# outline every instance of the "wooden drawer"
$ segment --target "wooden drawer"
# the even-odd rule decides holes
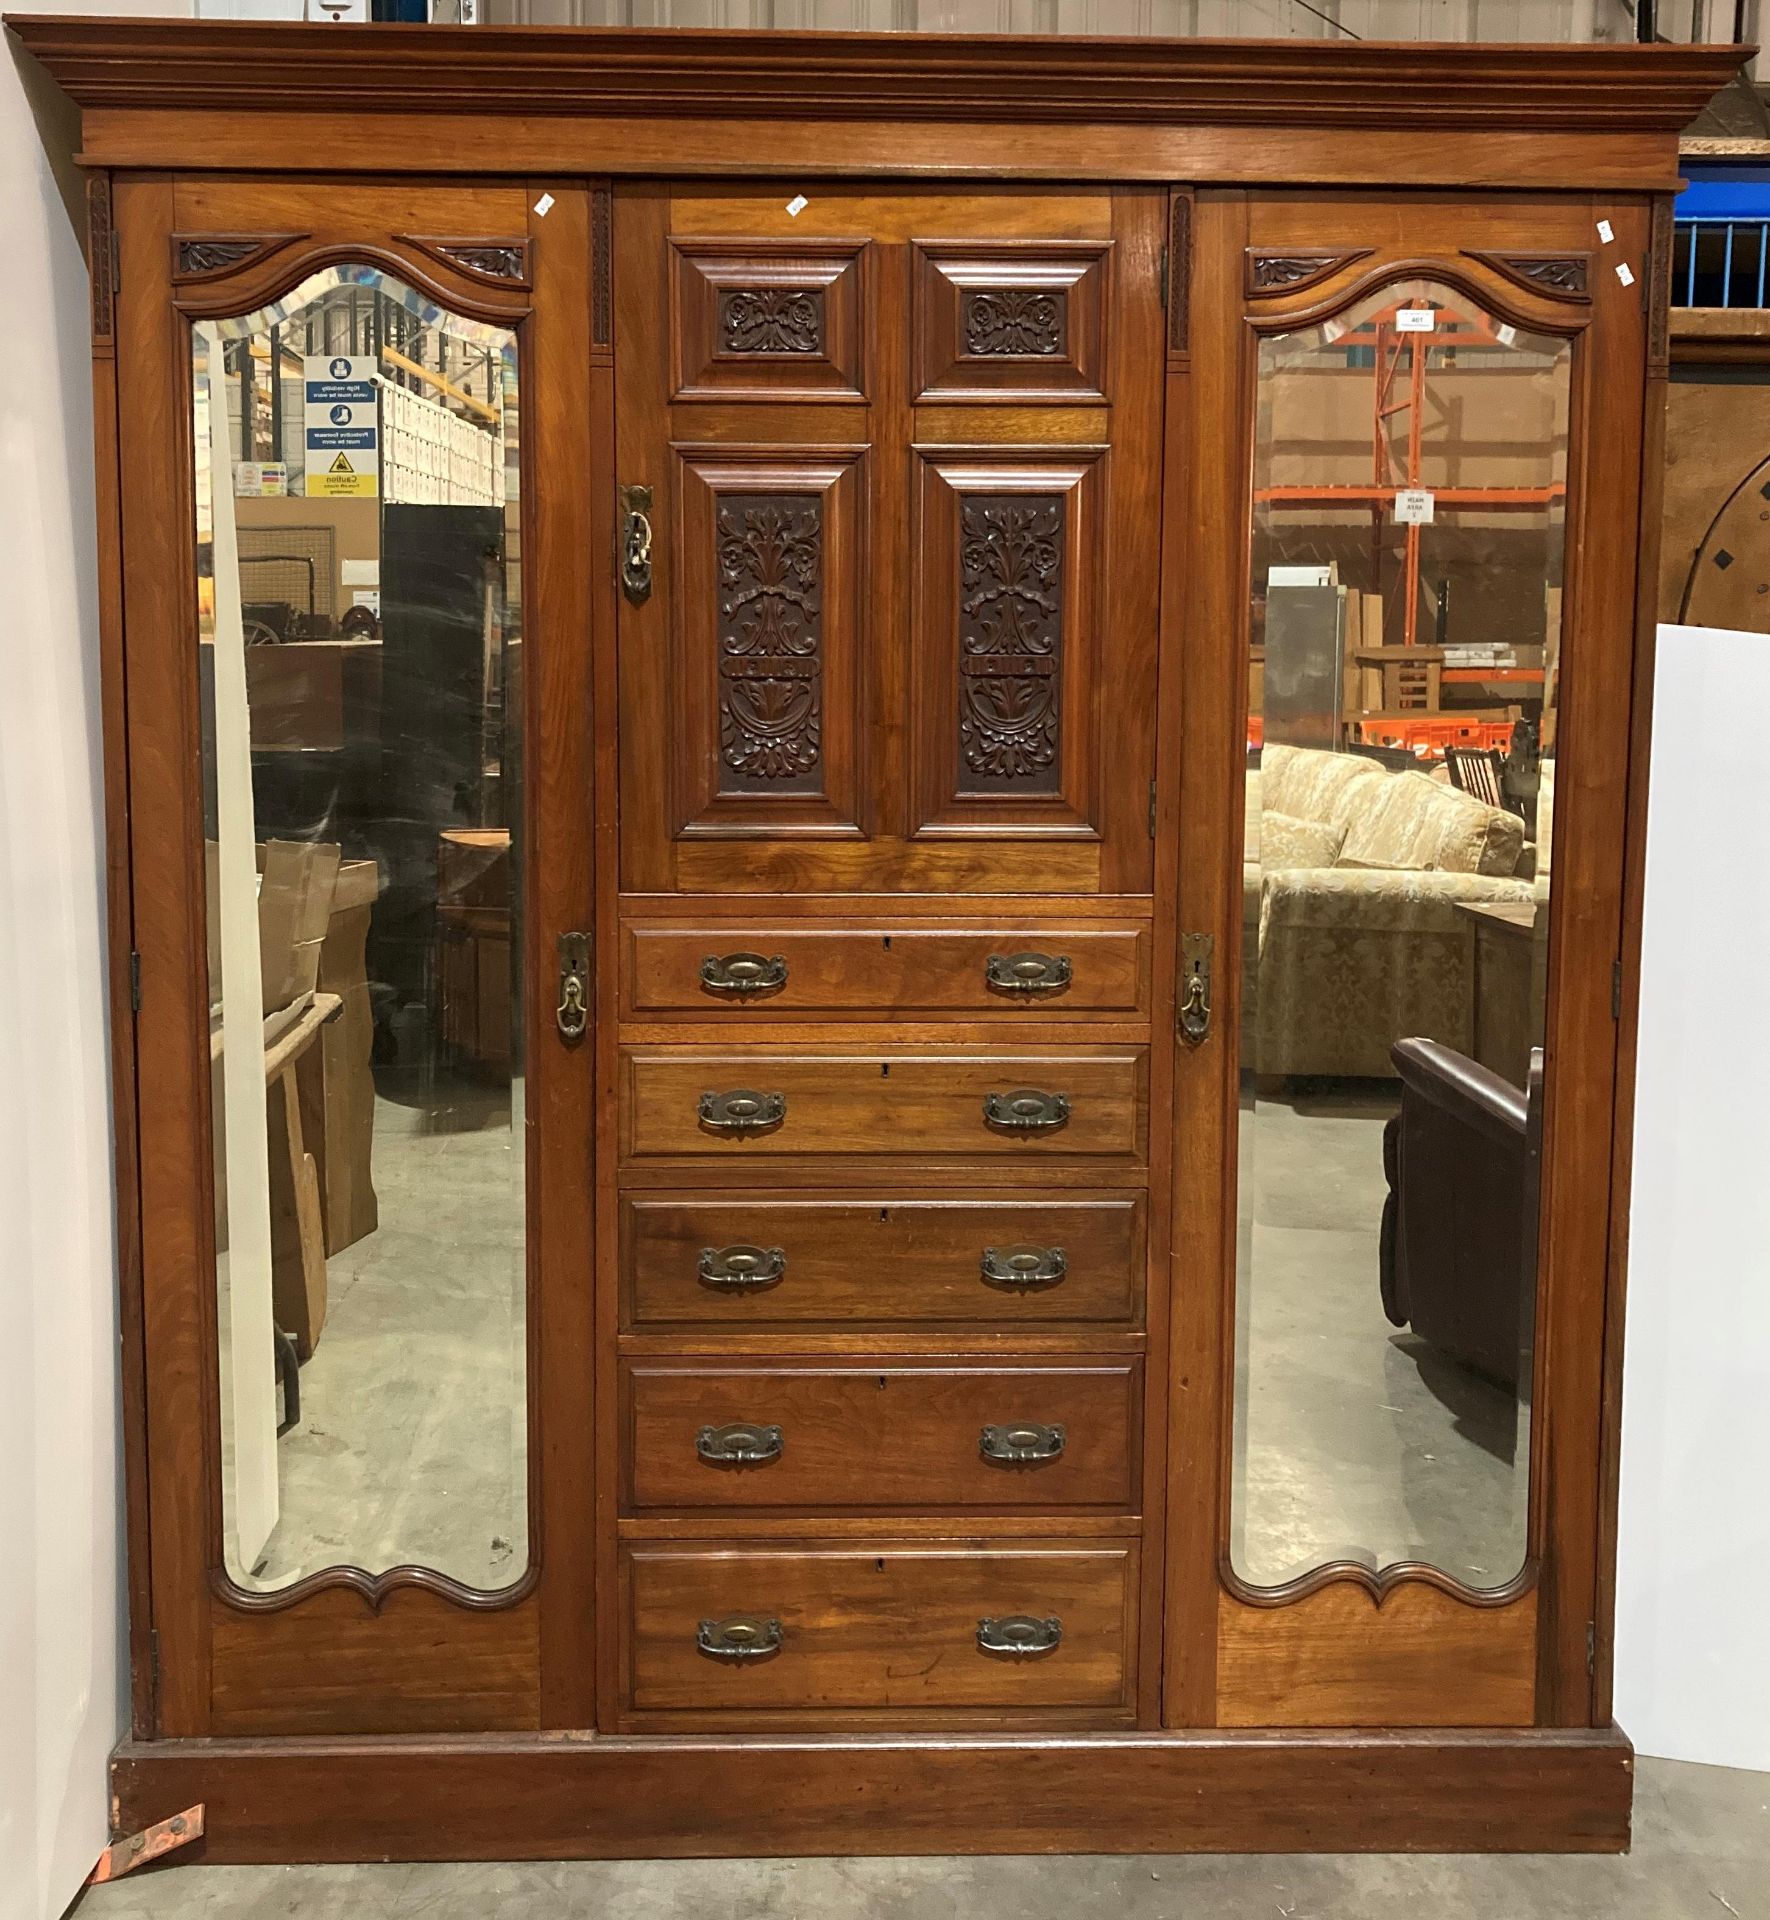
[[[1141,1048],[1068,1049],[1044,1054],[1013,1051],[820,1053],[754,1047],[735,1052],[640,1048],[627,1051],[625,1137],[630,1160],[832,1157],[928,1159],[931,1155],[1026,1163],[1056,1158],[1139,1166],[1146,1152],[1146,1051]],[[1027,1114],[1035,1123],[1054,1111],[1056,1122],[1022,1127],[986,1118],[986,1101],[1006,1102],[1023,1091],[1059,1103]],[[731,1095],[760,1096],[742,1128],[729,1126]]]
[[[1130,1511],[1136,1502],[1140,1372],[1135,1359],[1043,1364],[762,1364],[740,1367],[672,1361],[629,1361],[625,1373],[627,1506],[633,1511],[719,1509],[866,1512],[1076,1509]],[[985,1457],[985,1428],[995,1449],[1025,1436],[1035,1457],[1007,1461]],[[729,1429],[756,1428],[751,1460],[709,1459],[743,1444]]]
[[[627,928],[626,1009],[632,1017],[655,1019],[741,1008],[750,1016],[865,1015],[891,1012],[972,1018],[1098,1015],[1137,1016],[1148,1008],[1148,929],[1135,922],[1075,926],[941,927],[903,923],[840,927],[792,925],[695,927],[631,925]]]
[[[727,1330],[821,1326],[1003,1325],[1015,1327],[1136,1324],[1142,1314],[1146,1205],[1140,1192],[1051,1200],[1005,1196],[981,1201],[882,1196],[864,1199],[630,1196],[623,1203],[624,1324],[638,1330],[667,1330],[699,1324]]]
[[[628,1706],[633,1712],[767,1713],[858,1710],[1129,1709],[1133,1682],[1136,1548],[1130,1541],[1083,1545],[1005,1544],[981,1548],[854,1543],[820,1548],[634,1546],[623,1557]],[[1042,1639],[1057,1622],[1055,1647],[1019,1654],[985,1650],[978,1642],[984,1621],[1033,1623]],[[744,1658],[704,1651],[700,1641],[771,1640],[778,1624],[779,1647]],[[720,1635],[722,1624],[748,1620],[757,1626]]]

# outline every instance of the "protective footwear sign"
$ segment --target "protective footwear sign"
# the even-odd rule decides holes
[[[376,359],[372,356],[307,356],[303,363],[305,467],[305,492],[308,497],[375,497],[379,491],[380,409]]]

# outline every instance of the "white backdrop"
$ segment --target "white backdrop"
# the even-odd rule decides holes
[[[1770,636],[1670,627],[1660,629],[1650,804],[1625,1377],[1615,1716],[1645,1754],[1770,1769],[1770,1297],[1770,870],[1766,869],[1761,761],[1748,719],[1770,705]]]
[[[71,160],[78,120],[11,43],[0,58],[0,332],[10,373],[0,389],[0,982],[0,1544],[0,1920],[43,1920],[66,1909],[108,1837],[106,1758],[122,1727],[113,1198],[108,1088],[88,293],[76,216],[81,190]],[[127,9],[45,1],[66,11],[189,12],[188,0]]]

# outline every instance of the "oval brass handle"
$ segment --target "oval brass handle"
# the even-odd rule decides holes
[[[735,1244],[722,1248],[703,1247],[699,1256],[698,1277],[707,1286],[729,1290],[766,1288],[783,1280],[786,1270],[786,1255],[781,1247],[764,1248],[746,1244]]]
[[[735,1089],[722,1092],[710,1091],[702,1092],[698,1105],[698,1117],[703,1125],[720,1131],[742,1135],[771,1129],[783,1123],[786,1112],[786,1097],[778,1091],[763,1092],[750,1089]]]
[[[1068,956],[1044,954],[1030,951],[1010,955],[992,954],[986,959],[986,984],[995,989],[1025,994],[1060,992],[1072,983],[1073,973],[1072,964]]]
[[[765,1464],[780,1458],[784,1451],[784,1436],[781,1426],[744,1423],[732,1423],[720,1426],[703,1426],[697,1434],[696,1453],[703,1461],[714,1464]]]
[[[699,975],[703,989],[713,993],[743,996],[777,990],[787,984],[788,968],[784,955],[765,956],[748,951],[719,955],[708,955],[701,963]]]
[[[983,1109],[986,1124],[999,1130],[1023,1133],[1046,1131],[1062,1127],[1069,1119],[1071,1110],[1069,1097],[1063,1093],[1024,1088],[1007,1092],[991,1091],[984,1096]]]
[[[984,1459],[994,1462],[1019,1464],[1046,1462],[1060,1458],[1066,1446],[1066,1428],[1061,1424],[1027,1422],[1005,1425],[985,1425],[980,1435],[980,1453]]]
[[[981,1276],[990,1285],[1004,1288],[1025,1289],[1053,1286],[1063,1281],[1067,1271],[1066,1252],[1062,1247],[1042,1247],[1028,1244],[999,1249],[994,1247],[984,1248],[981,1260]]]
[[[699,1651],[711,1657],[725,1659],[750,1659],[763,1658],[779,1651],[784,1641],[782,1622],[776,1617],[734,1615],[719,1620],[703,1619],[698,1624],[696,1641]]]
[[[1063,1632],[1061,1620],[1057,1617],[1018,1616],[982,1617],[978,1624],[976,1639],[980,1651],[1015,1656],[1028,1656],[1050,1652],[1060,1644]]]

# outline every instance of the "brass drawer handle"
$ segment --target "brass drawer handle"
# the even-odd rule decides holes
[[[1028,1422],[1006,1425],[985,1425],[980,1435],[980,1453],[985,1460],[1001,1463],[1021,1464],[1047,1462],[1060,1458],[1066,1446],[1066,1428],[1061,1424]]]
[[[1060,1618],[1056,1617],[1015,1616],[985,1617],[979,1620],[976,1638],[982,1652],[1015,1656],[1031,1656],[1053,1651],[1061,1642],[1063,1630]]]
[[[779,1651],[784,1641],[782,1622],[774,1617],[735,1615],[718,1620],[704,1619],[698,1623],[696,1642],[700,1652],[714,1658],[736,1660],[765,1658]]]
[[[744,1423],[732,1423],[720,1426],[703,1426],[697,1434],[696,1451],[700,1459],[711,1464],[765,1464],[779,1459],[784,1451],[784,1436],[781,1426]]]
[[[1068,956],[1044,954],[1030,951],[1010,955],[992,954],[986,959],[986,984],[994,989],[1023,994],[1054,993],[1065,989],[1072,983],[1073,973],[1072,964]]]
[[[711,993],[741,996],[771,992],[784,987],[788,978],[788,965],[783,955],[766,956],[750,952],[735,952],[724,955],[708,955],[701,963],[699,976],[703,988]]]
[[[743,1135],[769,1130],[779,1126],[786,1116],[786,1100],[784,1094],[777,1091],[764,1092],[748,1089],[706,1091],[701,1094],[698,1105],[698,1117],[704,1126],[724,1132]]]
[[[1021,1133],[1042,1132],[1062,1127],[1068,1122],[1071,1110],[1069,1097],[1063,1093],[1024,1088],[1006,1092],[991,1091],[984,1096],[983,1109],[986,1124],[998,1130]]]
[[[698,1279],[707,1286],[731,1291],[767,1288],[783,1280],[786,1270],[786,1255],[781,1247],[764,1248],[746,1244],[735,1244],[722,1248],[703,1247],[699,1256]]]
[[[999,1249],[994,1247],[985,1248],[980,1261],[983,1280],[992,1286],[1021,1290],[1054,1286],[1064,1279],[1067,1270],[1066,1251],[1061,1247],[1042,1247],[1028,1244]]]

